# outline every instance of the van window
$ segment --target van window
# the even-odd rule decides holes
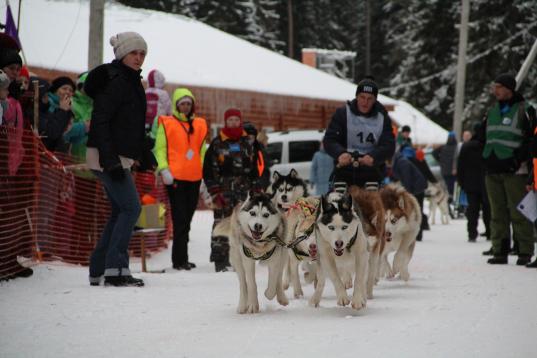
[[[281,142],[272,142],[274,143],[269,143],[266,149],[267,154],[271,162],[280,163],[282,162],[282,151],[283,143]]]
[[[319,149],[320,143],[319,141],[297,141],[293,142],[289,142],[289,163],[304,162],[310,162],[312,159],[315,152]]]

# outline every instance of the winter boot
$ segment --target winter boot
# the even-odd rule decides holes
[[[489,264],[506,264],[508,263],[508,259],[507,256],[496,256],[496,255],[486,261]]]
[[[141,279],[135,278],[132,276],[105,276],[105,286],[128,287],[143,287],[145,282]]]
[[[225,261],[216,261],[215,264],[215,272],[227,272],[228,270],[228,268]]]
[[[536,259],[534,261],[527,264],[526,265],[527,268],[537,268],[537,256]]]
[[[523,266],[527,265],[531,260],[531,256],[529,255],[519,255],[517,261],[516,260],[516,265]]]
[[[493,256],[494,254],[492,246],[489,250],[485,251],[482,252],[482,255],[487,256]]]

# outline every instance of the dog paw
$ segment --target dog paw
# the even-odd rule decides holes
[[[283,306],[287,306],[289,303],[289,302],[286,296],[284,295],[282,296],[278,296],[277,299],[278,303]]]
[[[276,295],[276,290],[272,290],[268,288],[267,288],[264,293],[265,297],[270,300],[272,300]]]
[[[283,284],[283,286],[284,290],[287,290],[290,286],[289,282],[284,281]]]
[[[366,300],[363,298],[359,297],[357,298],[353,298],[351,305],[353,309],[358,310],[359,310],[366,307]]]
[[[246,312],[251,314],[258,313],[259,313],[259,304],[257,303],[253,304],[249,304],[247,307],[247,308]]]
[[[348,280],[345,284],[345,289],[349,289],[353,287],[353,284],[351,280],[349,282]]]
[[[373,299],[373,294],[372,293],[368,293],[367,295],[367,299]]]
[[[302,290],[303,289],[299,289],[295,291],[294,292],[294,298],[298,299],[304,296],[304,294]]]
[[[345,295],[338,297],[337,304],[337,305],[342,306],[347,306],[350,302],[350,301],[347,295]]]
[[[320,301],[316,299],[312,298],[309,301],[309,305],[312,307],[318,308],[319,306]]]
[[[407,282],[409,280],[410,276],[408,272],[401,272],[400,275],[400,277],[403,281]]]
[[[241,305],[243,306],[239,306],[237,309],[237,313],[242,314],[246,313],[247,311],[247,306],[245,305]]]

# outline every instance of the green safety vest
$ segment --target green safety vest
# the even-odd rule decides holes
[[[524,117],[524,102],[519,102],[512,106],[506,114],[502,115],[498,103],[489,111],[487,119],[486,142],[483,152],[483,157],[488,158],[493,151],[498,159],[506,159],[514,156],[513,151],[521,146],[524,138],[522,128]]]

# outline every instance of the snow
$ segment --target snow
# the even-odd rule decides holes
[[[369,301],[366,310],[357,312],[348,307],[337,307],[332,285],[328,281],[320,309],[309,307],[307,301],[313,291],[312,285],[305,286],[305,299],[290,299],[290,305],[285,308],[261,296],[266,286],[266,267],[258,267],[258,282],[261,313],[253,315],[239,315],[235,311],[238,300],[238,281],[235,272],[214,273],[212,264],[208,263],[210,230],[213,216],[210,211],[197,211],[193,221],[190,245],[190,257],[199,267],[191,271],[171,271],[170,250],[155,255],[147,262],[150,270],[167,268],[166,274],[138,273],[147,282],[144,288],[89,287],[87,280],[87,268],[55,263],[42,264],[35,267],[33,277],[0,283],[0,357],[250,357],[514,357],[533,356],[537,348],[535,337],[537,330],[537,271],[514,265],[514,257],[508,266],[488,266],[480,252],[488,249],[490,244],[480,239],[475,245],[466,241],[465,220],[455,220],[449,225],[437,225],[425,232],[424,241],[418,243],[410,266],[411,278],[409,282],[382,280],[374,290],[375,298]],[[140,272],[139,260],[132,259],[131,270]]]
[[[120,4],[106,1],[105,12],[103,50],[105,63],[113,60],[113,52],[108,40],[114,34],[126,31],[135,31],[141,33],[148,44],[148,54],[144,65],[145,73],[154,68],[160,69],[170,83],[242,90],[310,98],[345,101],[354,97],[356,85],[226,33],[187,17],[155,11],[131,8]],[[20,37],[29,66],[80,73],[87,70],[89,15],[89,1],[33,0],[22,3]],[[380,94],[379,99],[384,105],[394,105],[397,110],[390,115],[399,123],[414,122],[413,133],[424,131],[420,138],[443,138],[437,142],[426,141],[422,143],[414,140],[416,144],[440,144],[445,142],[448,133],[410,105]],[[18,1],[11,1],[13,14],[17,17]],[[5,14],[5,2],[0,3],[0,14]]]

